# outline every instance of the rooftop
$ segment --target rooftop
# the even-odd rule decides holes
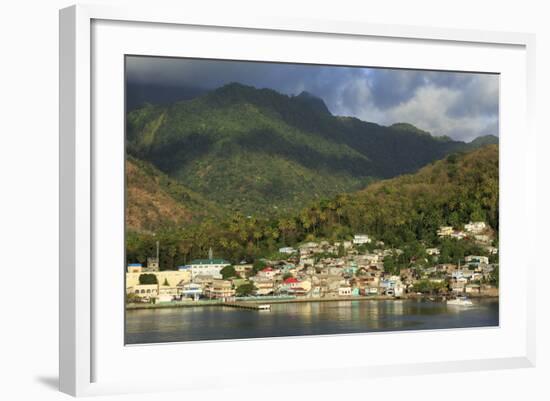
[[[230,263],[223,259],[195,259],[190,262],[190,265],[206,265],[221,264],[225,264],[229,265]]]

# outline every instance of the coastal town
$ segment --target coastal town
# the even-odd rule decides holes
[[[173,270],[161,270],[158,256],[148,258],[146,263],[128,263],[126,277],[126,302],[128,308],[184,306],[214,304],[242,305],[248,302],[265,305],[274,302],[322,301],[348,299],[396,299],[416,297],[436,298],[447,300],[463,297],[498,297],[498,252],[493,231],[484,221],[467,223],[459,228],[448,226],[438,227],[437,236],[441,241],[467,241],[475,245],[481,252],[451,261],[444,261],[439,247],[425,247],[421,250],[424,257],[414,257],[408,260],[405,267],[394,266],[393,261],[403,254],[403,249],[386,247],[384,243],[371,238],[368,234],[356,234],[348,240],[332,242],[326,241],[306,242],[293,247],[281,247],[274,258],[234,264],[220,258],[215,258],[211,248],[207,258],[194,260]]]

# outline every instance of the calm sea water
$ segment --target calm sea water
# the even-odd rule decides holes
[[[131,310],[126,312],[126,344],[136,344],[205,340],[332,334],[411,330],[499,326],[499,307],[498,300],[474,300],[474,306],[466,307],[447,305],[442,302],[435,302],[415,300],[367,301],[350,301],[272,304],[271,311],[257,311],[215,306],[141,310]]]

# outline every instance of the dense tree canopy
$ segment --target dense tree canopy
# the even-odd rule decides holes
[[[155,274],[151,274],[145,273],[147,274],[141,274],[139,277],[139,283],[143,285],[152,284],[158,284],[157,276]]]
[[[387,247],[401,248],[404,252],[383,261],[392,270],[406,265],[413,257],[420,261],[426,258],[425,248],[437,245],[441,250],[440,260],[447,262],[455,262],[468,254],[479,254],[482,250],[471,241],[442,240],[435,235],[440,225],[451,225],[457,228],[472,220],[486,221],[498,236],[498,145],[489,145],[481,149],[462,154],[458,154],[433,163],[416,173],[374,183],[361,191],[341,194],[331,198],[312,202],[309,206],[297,212],[278,217],[256,217],[234,212],[212,217],[208,215],[196,222],[179,224],[167,224],[154,232],[130,229],[127,234],[127,261],[145,263],[147,256],[154,254],[156,240],[161,242],[161,269],[172,269],[195,258],[205,257],[211,247],[216,256],[225,258],[236,264],[243,260],[250,262],[257,261],[256,270],[260,268],[259,259],[274,254],[281,246],[292,246],[304,241],[323,239],[332,240],[350,239],[356,233],[367,233],[377,240],[383,241]],[[373,242],[369,247],[377,246]]]

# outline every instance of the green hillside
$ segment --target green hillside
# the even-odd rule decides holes
[[[328,202],[322,202],[307,210],[316,223],[314,227],[316,235],[331,236],[335,232],[366,232],[389,244],[397,245],[412,240],[421,240],[431,244],[437,241],[436,234],[437,228],[442,225],[451,225],[457,228],[470,221],[487,221],[494,231],[498,231],[499,213],[499,160],[498,145],[488,145],[476,150],[459,154],[452,154],[441,160],[427,166],[415,173],[377,182],[362,190],[352,194],[343,194]]]
[[[170,178],[149,163],[128,156],[126,163],[126,220],[127,230],[151,232],[159,229],[176,226],[183,227],[187,225],[196,223],[206,216],[220,216],[220,211],[216,206],[199,195]]]
[[[469,145],[443,138],[436,138],[408,124],[398,124],[386,127],[346,117],[336,117],[331,114],[322,100],[308,93],[290,97],[268,89],[257,89],[239,84],[230,84],[193,99],[168,105],[149,105],[130,112],[127,117],[127,150],[130,155],[150,163],[176,181],[229,211],[256,216],[283,216],[315,200],[357,190],[376,179],[387,178],[415,171],[419,168],[454,151],[470,149]]]
[[[299,211],[275,218],[248,217],[238,213],[215,218],[205,217],[197,224],[158,230],[155,237],[147,233],[130,232],[127,251],[128,261],[142,260],[153,249],[154,238],[162,240],[161,259],[167,269],[194,258],[203,256],[211,246],[217,256],[227,258],[235,263],[243,259],[252,260],[273,254],[280,246],[294,246],[304,241],[323,239],[335,240],[350,239],[356,233],[366,233],[390,247],[400,247],[407,250],[438,245],[440,240],[435,233],[439,226],[448,224],[458,227],[472,220],[486,220],[498,236],[498,173],[499,157],[497,145],[489,145],[473,151],[450,155],[423,168],[415,173],[377,182],[360,191],[343,194],[324,200],[313,202]]]

